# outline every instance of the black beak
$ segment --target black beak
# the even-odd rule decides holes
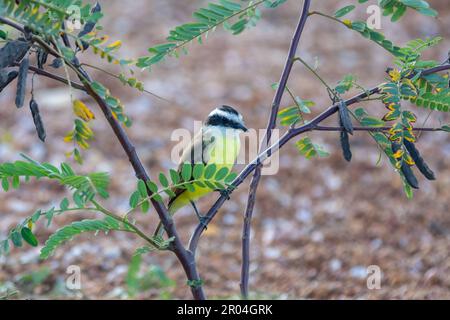
[[[241,125],[240,128],[243,132],[247,132],[249,130],[243,125]]]

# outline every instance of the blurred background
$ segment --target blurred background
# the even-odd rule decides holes
[[[253,297],[261,298],[316,299],[355,298],[372,299],[389,298],[450,299],[450,216],[447,190],[450,186],[450,137],[445,133],[423,133],[417,145],[439,178],[435,183],[420,179],[421,188],[410,201],[405,198],[400,179],[385,159],[377,166],[378,153],[376,145],[366,133],[358,133],[351,139],[354,156],[351,164],[342,159],[337,132],[308,134],[314,142],[322,144],[331,155],[327,158],[309,161],[298,154],[293,141],[281,151],[279,175],[264,177],[259,188],[253,223],[250,284]],[[114,79],[90,69],[93,77],[104,83],[123,103],[135,124],[127,130],[152,177],[175,166],[170,160],[171,148],[176,144],[169,139],[173,130],[179,128],[193,129],[193,120],[203,120],[213,107],[223,104],[233,105],[242,112],[249,128],[265,128],[274,92],[270,86],[279,79],[302,2],[291,0],[275,10],[263,10],[263,19],[255,27],[236,37],[218,29],[201,45],[190,46],[188,55],[178,59],[171,58],[139,76],[147,89],[171,101],[169,103],[124,87]],[[10,257],[0,257],[0,295],[8,289],[19,291],[18,298],[83,298],[87,299],[124,298],[191,298],[184,274],[177,260],[171,253],[153,253],[134,260],[132,266],[141,268],[136,275],[129,271],[133,252],[143,242],[127,234],[112,233],[107,236],[87,234],[78,237],[57,250],[55,256],[44,262],[39,260],[39,248],[13,249]],[[0,95],[0,162],[14,161],[23,152],[38,160],[55,164],[66,160],[65,153],[73,147],[62,139],[73,123],[68,88],[43,78],[36,78],[35,92],[47,130],[46,144],[39,142],[28,109],[18,110],[14,107],[14,85]],[[297,53],[312,64],[317,63],[319,73],[333,85],[345,75],[351,73],[357,75],[360,84],[371,87],[383,81],[386,68],[392,65],[391,57],[384,50],[354,32],[314,15],[308,22]],[[163,41],[171,27],[191,21],[191,13],[207,1],[145,0],[126,1],[102,0],[105,29],[111,38],[123,40],[122,55],[127,58],[145,55],[147,48]],[[209,298],[238,297],[239,290],[242,216],[246,204],[248,185],[247,180],[222,208],[200,243],[198,265]],[[107,206],[120,213],[127,210],[129,196],[136,184],[132,169],[95,103],[80,93],[75,93],[98,115],[93,127],[96,137],[82,167],[73,164],[80,172],[105,171],[110,172],[112,181]],[[449,49],[450,11],[449,0],[428,1],[440,14],[438,19],[428,18],[410,10],[398,23],[392,24],[387,17],[382,19],[382,32],[395,43],[402,45],[410,39],[438,35],[445,37],[442,44],[426,53],[425,59],[445,60]],[[0,239],[5,238],[9,229],[38,209],[57,205],[68,192],[54,183],[43,181],[26,185],[20,191],[0,192]],[[327,92],[299,63],[294,68],[288,85],[298,96],[317,102],[312,113],[318,113],[330,104]],[[48,230],[42,223],[34,231],[42,244],[58,227],[77,220],[96,217],[89,213],[59,215]],[[193,213],[188,209],[177,213],[176,224],[186,242],[197,221]],[[81,291],[72,291],[65,289],[66,267],[77,264],[81,269]],[[381,290],[369,290],[366,285],[366,268],[370,265],[378,265],[382,271]],[[337,9],[354,1],[313,1],[313,9],[332,14]],[[153,211],[146,215],[135,213],[147,232],[153,232],[157,222]],[[428,126],[449,122],[449,117],[436,112],[431,115]],[[348,18],[366,20],[366,5],[361,5]],[[210,196],[200,202],[200,210],[206,210],[217,197]],[[373,114],[382,114],[384,110],[379,104],[365,104]],[[99,65],[98,57],[88,54],[82,57],[83,62]],[[420,124],[427,117],[428,111],[408,106],[418,114]],[[104,64],[105,69],[118,73],[114,66]],[[282,107],[292,103],[285,97]],[[328,124],[337,124],[334,117]]]

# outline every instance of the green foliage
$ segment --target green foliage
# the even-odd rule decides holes
[[[74,222],[58,230],[46,241],[44,246],[41,250],[41,254],[40,255],[41,259],[46,259],[52,255],[56,249],[60,246],[65,242],[72,239],[75,236],[85,232],[96,232],[103,231],[106,233],[112,230],[121,230],[127,227],[126,225],[115,219],[110,217],[108,217],[103,220],[85,220]]]
[[[438,15],[437,11],[431,8],[427,1],[421,0],[378,0],[378,4],[383,10],[383,16],[391,16],[391,21],[396,22],[404,15],[408,8],[415,10],[424,15],[434,17]],[[358,0],[359,3],[364,3],[368,2],[368,0]]]
[[[350,75],[345,75],[343,79],[339,81],[336,87],[335,86],[335,91],[339,94],[343,94],[351,90],[356,82],[356,78],[354,75],[348,74]]]
[[[335,12],[334,17],[339,18],[340,18],[346,15],[355,9],[357,7],[354,5],[349,5],[340,9]]]
[[[421,38],[411,40],[407,42],[405,46],[400,50],[402,54],[397,57],[394,62],[399,68],[405,72],[408,70],[412,70],[418,68],[428,68],[434,66],[433,63],[428,62],[426,65],[420,60],[422,52],[432,47],[438,45],[442,41],[442,37],[432,37],[434,38],[419,39]]]
[[[434,17],[438,15],[437,11],[431,8],[427,1],[419,0],[378,0],[379,4],[383,10],[383,15],[387,16],[391,16],[391,21],[396,22],[404,15],[408,8],[415,10],[424,15]]]
[[[179,57],[180,52],[187,53],[187,45],[195,41],[201,44],[208,34],[221,25],[227,30],[236,35],[242,32],[246,29],[255,26],[261,15],[258,6],[263,4],[268,8],[276,8],[287,0],[266,0],[250,1],[247,5],[242,2],[227,0],[221,0],[217,3],[210,3],[205,7],[199,9],[193,13],[194,22],[184,24],[176,27],[170,31],[166,40],[169,42],[154,46],[148,49],[151,55],[140,57],[137,61],[136,65],[140,68],[149,68],[169,56]]]
[[[24,0],[19,2],[14,0],[0,0],[0,14],[3,16],[13,16],[18,21],[41,33],[51,36],[56,35],[60,32],[62,25],[62,21],[68,17],[68,8],[72,5],[79,5],[81,1],[71,0],[64,1],[62,0],[44,1],[34,0]]]
[[[396,140],[392,141],[384,132],[369,133],[378,145],[381,152],[385,154],[389,160],[392,166],[402,179],[404,192],[408,198],[413,198],[413,188],[418,188],[418,182],[412,170],[412,166],[416,165],[419,170],[428,180],[435,180],[434,173],[429,168],[414,145],[414,143],[406,139]],[[372,124],[368,124],[364,120],[368,118],[373,118],[362,108],[357,108],[354,113],[357,120],[364,126],[374,127]]]
[[[32,216],[27,218],[20,224],[10,231],[8,238],[0,242],[0,252],[3,254],[8,254],[10,249],[9,240],[15,247],[21,247],[23,244],[22,240],[32,246],[37,246],[38,242],[32,231],[32,226],[42,217],[47,218],[47,225],[50,225],[55,214],[60,214],[66,211],[83,208],[98,195],[102,198],[107,198],[108,194],[107,190],[109,183],[109,176],[105,173],[91,173],[84,175],[76,174],[72,168],[66,163],[62,163],[59,168],[47,163],[40,163],[32,159],[27,156],[23,155],[25,161],[16,161],[12,163],[6,163],[0,164],[0,179],[2,182],[2,187],[5,192],[9,191],[11,186],[15,189],[19,188],[22,182],[27,182],[32,178],[41,179],[45,178],[58,181],[61,185],[66,187],[73,192],[73,200],[76,207],[69,208],[70,202],[66,197],[61,201],[59,210],[53,207],[46,211],[38,210]]]
[[[374,42],[395,56],[399,56],[403,55],[400,47],[393,44],[390,40],[386,39],[383,34],[372,29],[367,26],[366,22],[362,21],[355,21],[345,20],[341,22],[346,25],[348,28],[353,30],[359,33],[364,37]]]
[[[216,164],[205,165],[201,163],[193,166],[187,163],[181,167],[180,173],[170,169],[168,176],[161,172],[158,177],[160,188],[156,182],[151,180],[146,183],[141,180],[138,181],[136,190],[131,195],[129,201],[131,209],[135,209],[140,207],[142,212],[147,212],[149,207],[149,201],[153,199],[159,202],[164,201],[162,195],[166,194],[170,199],[176,196],[173,190],[178,189],[183,189],[193,191],[196,187],[207,188],[213,190],[223,190],[229,187],[238,174],[230,171],[226,168],[217,169]],[[147,193],[147,188],[153,193],[150,197]]]
[[[53,180],[57,180],[61,185],[65,186],[74,191],[84,202],[98,195],[104,198],[108,197],[107,189],[109,184],[109,176],[105,173],[91,173],[84,175],[77,175],[68,163],[62,163],[59,168],[47,163],[40,163],[32,159],[25,155],[22,155],[25,161],[16,161],[12,163],[6,163],[0,164],[0,177],[4,191],[8,191],[10,183],[16,189],[20,187],[21,180],[26,181],[33,177],[37,179],[46,178]]]
[[[303,121],[303,115],[311,113],[310,108],[316,104],[312,101],[308,100],[304,100],[297,96],[293,100],[295,105],[285,108],[279,111],[278,116],[280,120],[280,124],[284,126],[292,126],[298,123]]]
[[[143,292],[153,288],[163,289],[161,293],[161,298],[168,297],[169,293],[167,289],[174,286],[175,282],[169,278],[166,274],[160,267],[156,265],[152,265],[146,268],[145,272],[141,272],[142,266],[142,260],[141,255],[134,255],[129,265],[128,272],[125,280],[129,297],[134,298],[139,292]]]
[[[320,145],[313,143],[309,137],[304,137],[296,143],[297,148],[301,155],[305,156],[308,160],[309,159],[317,157],[325,157],[329,156],[329,153],[324,150]]]
[[[420,107],[446,112],[450,112],[450,95],[448,74],[441,75],[437,74],[422,76],[421,71],[425,68],[429,68],[439,65],[434,61],[425,61],[419,60],[423,51],[440,43],[442,39],[441,37],[436,37],[423,40],[419,39],[412,40],[406,44],[405,48],[401,49],[405,52],[405,58],[396,60],[396,64],[401,68],[403,76],[413,74],[412,80],[416,93],[415,95],[406,95],[402,96],[403,99],[408,100]]]
[[[130,127],[132,123],[130,118],[127,117],[124,112],[124,106],[119,99],[111,95],[110,91],[108,89],[98,82],[93,82],[91,85],[97,94],[103,99],[104,99],[116,118],[126,126]]]

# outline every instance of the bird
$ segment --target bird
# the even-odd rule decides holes
[[[196,134],[188,146],[183,150],[178,167],[178,174],[181,174],[182,167],[187,163],[193,165],[202,163],[205,165],[215,164],[217,171],[223,168],[227,168],[230,172],[235,163],[240,151],[240,134],[248,131],[242,116],[235,108],[227,105],[223,105],[212,110],[207,117],[202,126],[200,131]],[[190,190],[179,188],[173,188],[172,190],[175,196],[170,199],[168,205],[168,212],[172,216],[180,209],[188,205],[192,206],[200,222],[204,224],[204,217],[199,213],[195,201],[214,191],[210,188],[194,185],[194,190]],[[160,222],[155,232],[155,236],[162,236],[165,230]]]

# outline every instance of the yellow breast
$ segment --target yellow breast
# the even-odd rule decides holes
[[[213,132],[214,139],[214,143],[209,152],[209,160],[207,164],[215,164],[218,171],[219,170],[225,167],[231,170],[235,163],[240,151],[240,139],[238,134],[226,134],[219,132]],[[176,199],[171,204],[169,211],[172,214],[182,207],[190,204],[190,201],[194,201],[213,191],[211,189],[194,186],[195,190],[191,191],[186,190]]]

